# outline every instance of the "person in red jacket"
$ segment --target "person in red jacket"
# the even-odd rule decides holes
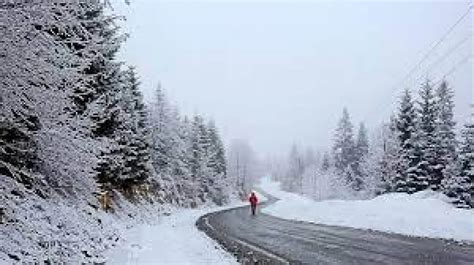
[[[250,195],[249,200],[251,207],[252,215],[255,215],[256,213],[256,209],[258,201],[258,199],[255,193],[256,192],[251,192],[251,197]]]

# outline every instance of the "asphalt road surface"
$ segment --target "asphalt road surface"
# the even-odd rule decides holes
[[[412,237],[381,232],[315,224],[286,220],[260,213],[256,216],[250,216],[250,207],[241,207],[209,214],[202,217],[197,221],[197,226],[222,245],[228,251],[234,254],[240,263],[245,264],[384,264],[440,264],[444,265],[457,264],[474,264],[474,244],[463,244],[446,240]],[[265,204],[271,204],[276,200],[272,199]]]

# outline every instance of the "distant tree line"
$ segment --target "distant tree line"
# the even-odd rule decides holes
[[[441,192],[452,198],[454,204],[461,208],[474,208],[473,196],[474,192],[474,124],[472,118],[462,127],[460,135],[457,135],[454,113],[453,91],[444,80],[435,88],[427,80],[421,87],[418,100],[414,100],[410,90],[405,90],[401,98],[397,112],[393,114],[389,122],[374,133],[374,138],[370,142],[365,124],[361,122],[356,137],[348,110],[344,109],[335,132],[333,146],[331,152],[319,153],[307,152],[303,155],[296,146],[291,150],[285,167],[273,173],[282,181],[285,190],[305,193],[318,199],[337,198],[353,198],[368,197],[387,192],[401,192],[412,193],[428,189]]]

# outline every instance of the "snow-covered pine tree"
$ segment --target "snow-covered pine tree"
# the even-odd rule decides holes
[[[435,131],[436,143],[435,147],[437,167],[433,168],[434,176],[438,176],[443,181],[447,179],[452,179],[457,174],[456,170],[457,150],[457,142],[454,130],[456,124],[454,120],[454,104],[453,99],[454,93],[445,80],[444,80],[436,90],[437,109],[436,126]]]
[[[376,177],[380,180],[381,188],[379,186],[380,192],[390,192],[395,191],[395,181],[397,176],[399,163],[399,154],[401,153],[400,148],[401,148],[397,134],[397,121],[395,116],[391,116],[390,123],[383,126],[382,131],[382,154],[381,158],[378,163],[378,169],[376,170],[378,177]]]
[[[167,112],[161,117],[166,117],[167,124],[162,124],[162,128],[161,132],[154,135],[155,139],[157,150],[159,146],[164,146],[165,143],[167,147],[166,153],[161,152],[155,157],[168,162],[162,169],[161,175],[168,193],[167,196],[169,201],[182,206],[190,206],[189,200],[185,196],[192,196],[192,189],[189,188],[190,176],[187,161],[187,148],[184,128],[181,119],[178,109],[174,106],[170,106],[166,103],[163,110]],[[170,156],[165,158],[163,155]]]
[[[207,128],[208,136],[210,141],[208,167],[211,169],[213,181],[214,184],[211,190],[210,194],[212,199],[215,203],[219,205],[223,205],[227,200],[228,184],[226,172],[227,170],[225,152],[219,133],[215,125],[214,121],[208,121]]]
[[[33,136],[35,156],[41,161],[36,169],[44,175],[46,181],[57,189],[63,189],[58,187],[69,186],[78,181],[82,181],[81,185],[75,185],[76,188],[83,188],[85,183],[89,184],[85,177],[89,175],[88,165],[94,158],[93,149],[89,147],[90,141],[85,137],[87,125],[83,126],[80,119],[72,116],[70,98],[75,88],[81,85],[82,76],[81,71],[85,64],[80,55],[71,51],[70,42],[79,38],[79,32],[83,29],[76,14],[84,11],[84,7],[75,2],[54,1],[21,1],[6,3],[1,9],[2,29],[0,40],[5,56],[0,56],[2,60],[2,81],[7,89],[2,90],[2,105],[15,116],[5,115],[8,120],[23,120],[30,124],[41,124],[41,126],[22,125],[24,136]]]
[[[195,207],[197,204],[196,198],[198,189],[191,171],[191,166],[193,155],[192,129],[192,125],[188,117],[184,116],[180,121],[179,125],[176,129],[178,130],[179,142],[176,149],[178,159],[179,166],[175,169],[179,169],[181,171],[182,177],[177,180],[177,186],[178,192],[183,193],[183,205],[188,206]]]
[[[2,107],[0,109],[0,174],[12,178],[29,188],[33,187],[30,175],[30,171],[34,170],[38,160],[36,150],[36,143],[32,134],[34,133],[37,127],[36,122],[32,123],[28,120],[23,119],[24,115],[28,113],[21,113],[18,120],[14,120],[6,117],[5,111]],[[33,116],[27,117],[33,121],[38,120]],[[28,125],[34,126],[29,128]]]
[[[462,130],[462,139],[459,150],[458,167],[456,173],[458,174],[453,174],[447,175],[443,182],[444,193],[453,198],[456,205],[461,208],[474,208],[474,156],[474,114],[471,114],[471,119],[464,126]]]
[[[189,134],[188,133],[188,124],[182,120],[178,110],[175,106],[171,108],[169,118],[171,131],[172,141],[173,145],[171,151],[171,159],[170,163],[171,171],[171,175],[176,177],[177,179],[185,177],[190,175],[188,166],[187,143]]]
[[[358,133],[357,140],[355,144],[354,155],[355,153],[354,163],[353,167],[355,172],[355,177],[353,185],[353,188],[358,191],[363,189],[367,175],[367,173],[364,169],[363,166],[368,158],[369,150],[369,143],[368,139],[367,130],[364,123],[362,122],[359,127]]]
[[[129,186],[141,184],[152,174],[150,149],[151,145],[150,140],[150,128],[147,109],[144,104],[142,95],[139,89],[139,81],[136,73],[134,67],[129,67],[124,74],[124,87],[120,104],[123,105],[124,117],[121,133],[124,140],[124,151],[125,161],[123,174],[126,176],[126,182],[121,185]]]
[[[173,131],[171,127],[171,107],[165,94],[160,84],[156,88],[154,101],[152,103],[151,112],[152,136],[153,146],[152,150],[153,164],[156,172],[164,177],[171,176],[171,162],[173,143]]]
[[[13,178],[18,182],[31,187],[33,182],[29,171],[34,168],[38,161],[36,134],[41,127],[40,118],[36,110],[36,96],[42,92],[41,82],[50,85],[54,79],[56,67],[46,60],[56,61],[56,54],[49,52],[50,48],[56,46],[53,38],[37,28],[51,26],[51,5],[40,6],[37,4],[20,1],[0,4],[0,58],[0,86],[1,90],[0,99],[0,174]],[[38,13],[33,12],[36,8]]]
[[[206,202],[208,198],[209,194],[210,187],[214,184],[212,169],[208,167],[209,163],[210,155],[210,141],[207,128],[204,122],[204,119],[199,115],[195,115],[192,122],[192,133],[191,137],[192,141],[192,156],[190,161],[190,165],[191,173],[194,184],[198,187],[197,195],[200,200],[199,204],[200,203]]]
[[[179,189],[183,187],[179,183],[180,176],[176,176],[180,167],[178,164],[178,148],[182,148],[178,133],[179,128],[179,114],[174,112],[164,91],[160,83],[156,88],[154,98],[150,108],[150,121],[152,133],[152,143],[151,154],[153,167],[156,174],[153,178],[154,185],[156,188],[164,190],[162,196],[167,202],[179,205],[182,200]]]
[[[121,69],[121,63],[116,60],[116,55],[123,39],[118,33],[118,29],[115,25],[115,18],[106,14],[104,2],[97,0],[87,1],[88,11],[80,14],[83,25],[87,30],[86,34],[95,40],[93,46],[81,53],[87,54],[92,53],[96,54],[89,61],[88,67],[84,70],[83,74],[88,77],[87,84],[76,90],[72,96],[76,106],[76,110],[81,113],[87,105],[85,116],[91,120],[91,129],[93,136],[104,144],[99,156],[99,162],[95,169],[97,173],[96,179],[104,189],[119,188],[128,188],[126,183],[131,182],[133,178],[127,177],[125,173],[130,170],[126,167],[126,154],[127,139],[125,135],[127,114],[124,106],[121,101],[124,94],[122,90],[126,89],[125,75]]]
[[[99,164],[97,168],[98,173],[97,178],[103,189],[110,189],[117,188],[129,194],[133,187],[143,183],[151,175],[150,158],[150,154],[149,131],[146,110],[142,101],[142,97],[138,87],[139,83],[133,68],[130,68],[126,71],[120,72],[120,76],[116,76],[117,80],[112,81],[114,86],[109,88],[105,93],[98,101],[98,106],[103,107],[103,113],[95,112],[93,117],[96,122],[95,132],[97,136],[105,137],[108,144],[107,149],[102,151]]]
[[[339,121],[335,136],[333,148],[333,154],[334,166],[337,173],[346,178],[347,184],[352,185],[354,182],[354,168],[356,155],[355,152],[355,146],[353,134],[353,126],[351,122],[349,114],[345,107],[343,110],[341,119]]]
[[[401,99],[399,111],[397,119],[397,133],[400,146],[399,163],[397,167],[398,171],[393,183],[395,192],[414,192],[425,189],[429,186],[426,172],[420,169],[420,164],[423,158],[420,143],[420,133],[417,129],[417,117],[416,112],[410,92],[407,88]]]
[[[419,120],[418,125],[420,130],[416,132],[419,133],[419,142],[422,156],[421,160],[417,166],[419,167],[419,172],[424,172],[425,176],[419,176],[428,181],[430,188],[437,190],[440,188],[442,177],[442,165],[437,160],[436,145],[437,147],[436,136],[437,103],[433,89],[429,81],[426,81],[420,91],[420,99],[418,109],[419,115],[418,113]],[[424,184],[420,185],[424,187]]]
[[[52,40],[39,35],[37,39],[28,40],[28,36],[34,34],[37,30],[32,26],[35,22],[41,25],[42,18],[36,18],[32,12],[32,6],[11,3],[3,6],[0,12],[0,34],[0,77],[0,87],[1,91],[0,98],[0,174],[13,178],[18,182],[31,186],[28,170],[32,170],[37,161],[37,154],[35,138],[35,132],[41,128],[39,118],[34,109],[35,103],[33,96],[39,92],[35,85],[35,78],[39,80],[44,74],[48,74],[47,70],[39,69],[27,69],[26,65],[29,60],[34,65],[45,63],[37,61],[44,59],[34,54],[53,44]],[[22,15],[27,21],[21,20]]]
[[[118,34],[118,27],[115,22],[118,17],[106,14],[107,1],[101,0],[89,0],[76,3],[82,8],[74,13],[81,24],[80,28],[73,28],[77,36],[76,38],[66,38],[66,43],[71,50],[81,58],[81,68],[80,66],[81,80],[80,85],[74,87],[74,92],[70,95],[74,103],[73,109],[79,114],[84,113],[87,109],[89,104],[102,96],[112,86],[111,81],[115,79],[120,65],[115,59],[117,53],[126,37],[125,35]]]
[[[369,151],[369,142],[368,137],[367,130],[364,123],[362,122],[359,127],[357,139],[355,149],[356,147],[356,155],[359,159],[362,158],[366,157]]]
[[[96,178],[102,189],[107,190],[117,188],[124,171],[123,172],[126,159],[124,150],[126,143],[121,134],[123,123],[127,118],[121,104],[121,93],[123,89],[118,72],[110,74],[108,88],[93,104],[91,110],[92,132],[95,137],[106,143],[99,156],[99,162],[96,168],[97,174]]]
[[[221,139],[218,131],[214,122],[211,120],[207,126],[211,145],[210,148],[210,158],[209,165],[215,170],[216,174],[225,175],[226,173],[226,161],[225,150]]]

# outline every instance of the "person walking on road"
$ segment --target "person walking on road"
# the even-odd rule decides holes
[[[255,193],[256,192],[251,192],[251,197],[250,195],[249,200],[251,207],[252,215],[255,215],[256,213],[256,209],[258,201],[258,199]]]

